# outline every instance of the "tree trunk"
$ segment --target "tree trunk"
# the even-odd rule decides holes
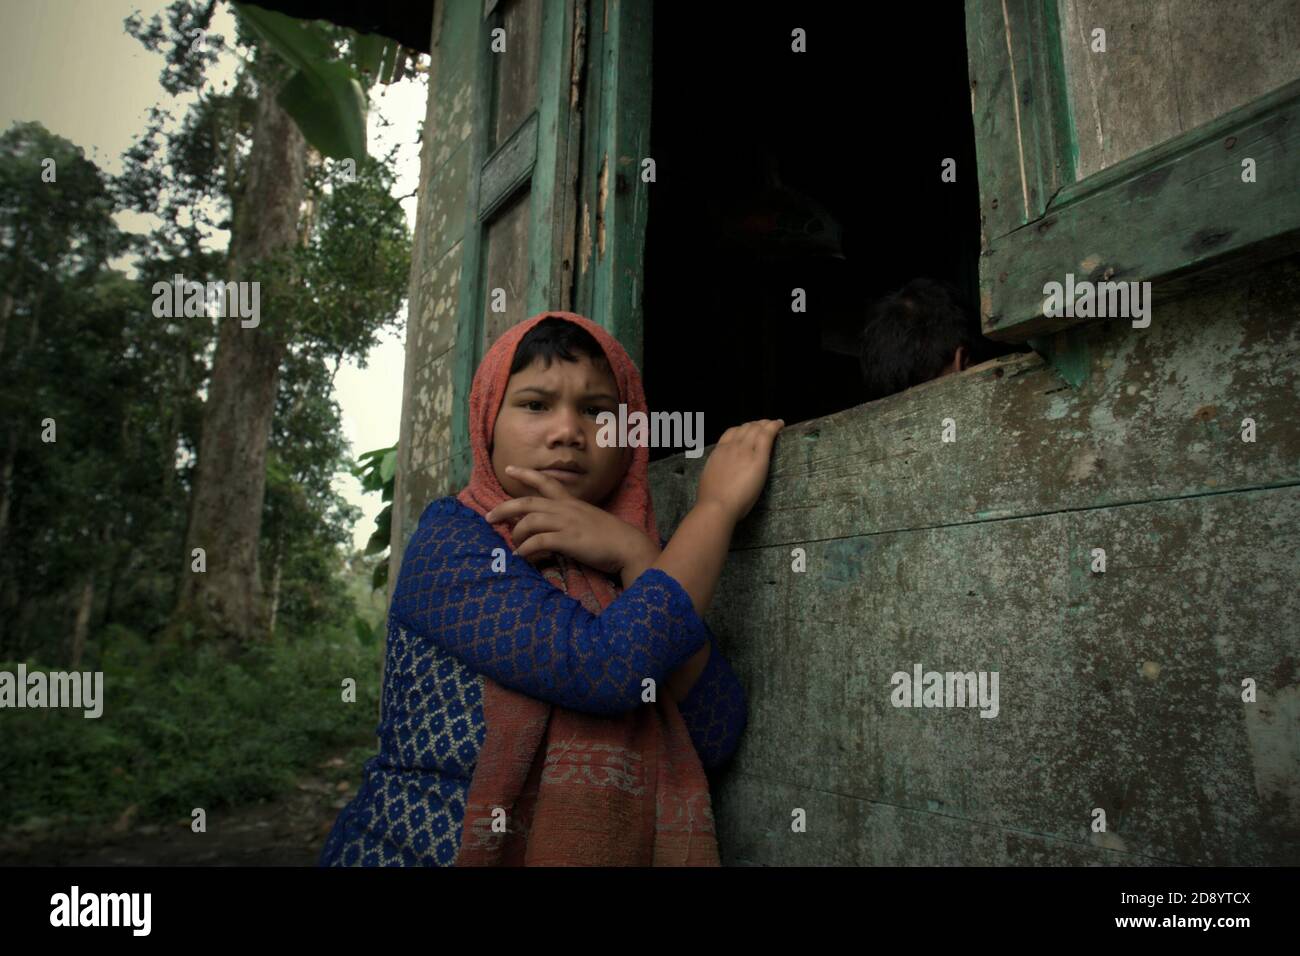
[[[14,299],[11,293],[5,291],[0,293],[0,356],[3,356],[9,321],[14,309]]]
[[[15,576],[11,573],[0,577],[0,662],[17,659],[18,638],[15,622],[17,618],[16,612],[19,606],[21,597]]]
[[[32,623],[39,606],[38,599],[19,588],[18,607],[12,643],[13,647],[13,658],[21,660],[26,658],[27,645],[32,631]]]
[[[269,620],[269,636],[274,637],[280,599],[283,560],[279,547],[277,546],[274,559]]]
[[[257,555],[265,489],[266,456],[275,404],[279,367],[287,347],[284,325],[263,310],[257,326],[245,328],[235,315],[219,319],[218,341],[204,413],[179,596],[172,626],[190,622],[198,634],[243,645],[265,634],[267,622]],[[245,282],[249,266],[295,246],[304,191],[306,143],[294,122],[275,102],[276,89],[266,86],[260,94],[247,175],[234,225],[231,246],[231,280]],[[193,549],[205,549],[206,572],[192,571]],[[276,298],[264,284],[259,298],[263,306]]]
[[[74,671],[78,670],[84,653],[89,622],[93,605],[95,586],[95,574],[92,569],[84,578],[80,592],[73,631],[70,669]]]
[[[3,551],[7,534],[8,520],[11,503],[11,492],[18,442],[16,427],[12,423],[4,429],[3,450],[0,454],[0,551]]]
[[[19,441],[17,423],[10,422],[6,428],[3,450],[0,454],[0,553],[4,550],[12,499],[12,481]],[[19,352],[11,363],[15,368],[20,367],[24,354],[28,354],[35,345],[39,328],[38,315],[44,300],[43,296],[37,296],[37,304],[31,315],[25,352],[19,342]],[[0,313],[4,318],[6,328],[13,311],[13,298],[6,295],[0,305]],[[28,427],[39,428],[39,423],[27,422]]]

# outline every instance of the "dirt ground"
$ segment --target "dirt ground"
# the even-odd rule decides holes
[[[340,810],[353,798],[360,775],[348,774],[349,779],[340,779],[346,772],[343,756],[334,756],[319,764],[311,774],[298,778],[293,790],[276,800],[207,813],[206,832],[193,833],[189,817],[166,825],[135,825],[131,808],[111,826],[67,832],[56,826],[29,825],[0,832],[0,866],[141,866],[315,866],[325,839]]]

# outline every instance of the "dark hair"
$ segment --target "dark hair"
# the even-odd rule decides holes
[[[975,344],[968,316],[955,288],[947,282],[918,277],[897,291],[879,300],[870,308],[867,321],[859,337],[859,360],[868,402],[938,377],[959,346],[965,346],[969,355]]]
[[[578,362],[578,353],[588,356],[597,364],[604,364],[608,369],[608,359],[598,341],[578,324],[555,316],[550,316],[539,322],[526,333],[516,348],[509,375],[513,375],[529,367],[539,357],[547,369],[556,358],[569,362]]]

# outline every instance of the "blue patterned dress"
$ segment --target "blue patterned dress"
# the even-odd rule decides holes
[[[733,755],[747,721],[745,694],[712,634],[678,581],[658,568],[649,568],[597,616],[550,583],[534,565],[512,553],[482,516],[450,495],[428,504],[407,547],[389,615],[379,753],[365,764],[360,792],[339,815],[323,847],[319,865],[451,866],[458,855],[467,793],[486,730],[482,705],[484,676],[530,696],[577,711],[611,716],[642,705],[642,679],[652,677],[658,686],[708,641],[712,647],[706,668],[679,708],[704,768],[713,770]],[[493,571],[493,550],[504,548],[505,572]]]

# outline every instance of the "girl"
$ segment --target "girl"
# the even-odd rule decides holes
[[[321,865],[719,865],[706,769],[718,766],[735,751],[746,721],[744,693],[703,620],[736,523],[750,511],[764,484],[779,421],[751,422],[724,432],[702,472],[695,505],[669,543],[658,538],[649,490],[647,448],[602,447],[596,440],[600,411],[647,411],[639,372],[616,339],[586,317],[546,311],[511,328],[489,349],[475,375],[470,398],[471,478],[461,493],[428,504],[408,545],[390,609],[379,754],[367,762],[358,796],[341,812],[323,848]]]

